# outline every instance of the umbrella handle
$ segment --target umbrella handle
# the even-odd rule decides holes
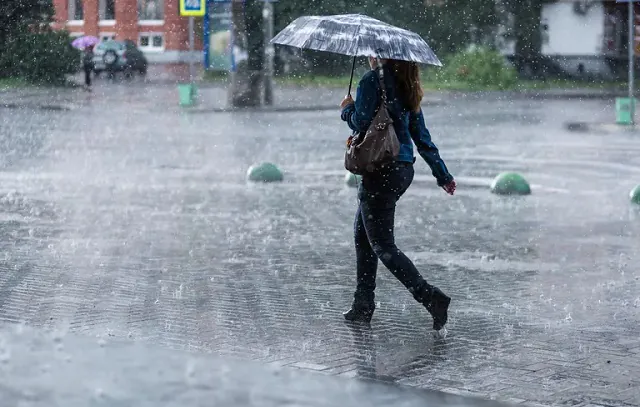
[[[347,95],[351,95],[351,91],[353,78],[355,67],[356,60],[356,56],[354,56],[352,66],[351,76],[350,79],[348,91]]]

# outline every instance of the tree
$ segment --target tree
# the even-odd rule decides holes
[[[416,22],[414,30],[426,37],[436,52],[447,54],[457,52],[462,48],[472,43],[476,44],[493,45],[500,20],[496,7],[496,0],[424,0],[426,7],[422,12],[418,11],[416,15],[420,17],[420,21]]]
[[[5,44],[13,38],[28,31],[35,28],[42,29],[52,21],[54,13],[54,9],[52,0],[10,0],[10,1],[0,1],[0,43]]]
[[[516,67],[519,71],[530,69],[535,76],[539,75],[552,68],[542,55],[542,43],[541,18],[543,6],[556,0],[498,0],[499,4],[506,12],[511,22],[509,29],[509,35],[515,42],[514,60]]]
[[[19,77],[32,81],[54,83],[64,81],[66,75],[75,72],[79,67],[79,53],[71,47],[71,40],[67,32],[54,32],[50,27],[54,12],[52,0],[12,0],[0,2],[0,43],[2,47],[0,54],[0,77]]]
[[[232,0],[232,13],[234,46],[238,49],[240,55],[247,55],[236,64],[236,69],[231,76],[231,84],[229,91],[231,105],[235,107],[248,107],[261,105],[262,99],[264,40],[262,28],[262,2],[258,0],[244,0]]]

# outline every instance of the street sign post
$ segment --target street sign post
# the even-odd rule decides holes
[[[189,62],[189,85],[184,85],[180,88],[181,96],[181,104],[188,107],[194,103],[195,91],[194,76],[195,78],[195,68],[193,59],[194,49],[194,17],[201,17],[205,15],[206,11],[206,0],[180,0],[180,15],[185,16],[189,18],[189,26],[188,30],[189,40],[189,54],[188,58]]]

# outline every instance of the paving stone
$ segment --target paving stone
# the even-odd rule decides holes
[[[428,115],[435,140],[460,183],[460,193],[451,199],[438,190],[424,164],[417,162],[415,183],[398,204],[397,241],[428,279],[454,297],[446,339],[433,337],[428,314],[381,265],[376,299],[379,303],[370,328],[357,329],[344,323],[341,314],[349,305],[355,279],[351,229],[356,195],[342,186],[341,148],[345,130],[334,111],[285,113],[251,111],[186,115],[171,103],[174,89],[116,84],[102,87],[93,94],[48,95],[52,102],[72,104],[70,111],[11,110],[14,120],[0,120],[0,157],[0,189],[0,320],[99,338],[110,338],[295,368],[296,372],[321,369],[324,375],[398,383],[408,387],[443,389],[543,405],[634,405],[629,389],[640,375],[640,329],[637,323],[640,286],[639,215],[628,207],[626,180],[636,179],[637,139],[624,135],[604,141],[600,135],[567,133],[559,124],[567,118],[607,119],[606,107],[599,101],[516,101],[497,95],[452,98],[449,106],[429,106]],[[534,193],[524,200],[494,197],[471,181],[488,182],[501,170],[522,171],[532,182]],[[244,175],[249,165],[264,159],[280,164],[288,179],[280,186],[245,185]],[[332,97],[334,90],[289,99],[292,104],[309,97]],[[212,106],[221,92],[206,91]]]

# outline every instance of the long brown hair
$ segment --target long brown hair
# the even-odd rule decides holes
[[[400,99],[407,108],[416,112],[420,110],[420,106],[424,93],[420,81],[420,72],[417,63],[390,59],[386,63],[390,69],[394,76]]]

